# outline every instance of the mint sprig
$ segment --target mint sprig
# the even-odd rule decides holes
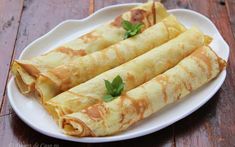
[[[115,77],[112,82],[108,81],[109,80],[104,80],[106,89],[106,96],[105,94],[103,98],[105,102],[107,102],[111,101],[116,98],[116,97],[121,95],[121,91],[122,92],[124,88],[124,84],[122,79],[119,75]]]
[[[140,33],[141,29],[143,26],[144,25],[140,23],[134,24],[133,24],[130,22],[126,20],[123,20],[122,22],[122,26],[126,31],[124,35],[124,39],[126,39],[130,37],[134,36]]]

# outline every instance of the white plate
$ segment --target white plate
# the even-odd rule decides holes
[[[37,131],[43,134],[60,139],[81,142],[106,142],[122,140],[133,138],[152,133],[170,125],[192,113],[204,104],[218,91],[226,77],[226,71],[224,70],[217,78],[191,94],[181,101],[168,107],[135,125],[126,131],[114,136],[104,137],[90,137],[78,138],[62,134],[56,124],[39,103],[33,98],[27,97],[21,94],[17,88],[13,78],[9,81],[7,89],[9,100],[12,107],[16,113],[24,122]],[[20,59],[24,59],[36,56],[45,52],[62,43],[72,39],[87,32],[98,25],[112,19],[123,12],[139,4],[140,3],[132,3],[130,4],[126,4],[116,5],[104,8],[98,11],[92,15],[82,20],[68,20],[63,22],[46,34],[33,42],[25,48],[20,57]],[[168,10],[173,14],[187,27],[196,26],[201,29],[204,33],[213,37],[214,39],[211,45],[217,54],[224,59],[227,60],[229,55],[229,47],[220,34],[213,23],[206,17],[194,11],[181,9]]]

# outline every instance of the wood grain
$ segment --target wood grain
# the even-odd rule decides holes
[[[90,0],[89,7],[89,14],[93,14],[94,12],[94,0]]]
[[[229,15],[229,18],[233,33],[234,38],[235,36],[235,14],[234,16],[235,12],[235,1],[233,0],[226,0],[225,3],[226,3],[227,11]]]
[[[12,56],[16,39],[17,34],[18,30],[19,22],[21,16],[23,5],[23,0],[12,1],[6,0],[1,0],[0,3],[0,52],[1,50],[0,57],[0,86],[0,109],[2,104],[5,87],[8,75],[8,71],[9,69]]]
[[[227,69],[227,77],[224,83],[221,88],[211,100],[204,106],[194,113],[188,117],[176,123],[175,128],[176,132],[175,133],[176,146],[233,146],[235,145],[235,108],[234,109],[235,101],[234,97],[235,95],[235,77],[233,76],[235,65],[235,50],[234,52],[235,45],[235,41],[233,37],[226,8],[226,6],[218,1],[210,0],[208,1],[200,0],[196,3],[192,0],[189,3],[189,8],[197,11],[209,17],[215,24],[219,30],[222,35],[229,44],[231,49],[230,52],[230,56]]]
[[[120,4],[126,3],[143,2],[141,3],[149,1],[147,0],[95,0],[95,8],[94,6],[95,11],[107,6],[111,5]]]
[[[167,9],[184,8],[189,8],[189,4],[187,0],[163,0],[161,1]]]

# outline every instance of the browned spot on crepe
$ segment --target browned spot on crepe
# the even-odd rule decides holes
[[[146,95],[145,97],[144,97],[137,101],[138,106],[140,109],[139,110],[140,118],[138,119],[143,119],[144,117],[144,113],[147,108],[148,110],[149,104],[149,102]]]
[[[125,114],[123,113],[121,113],[121,118],[119,122],[121,125],[123,123],[125,116]]]
[[[180,82],[175,84],[174,89],[174,101],[179,100],[181,97],[181,93],[183,88],[186,87],[184,88],[189,89],[187,87],[187,83],[183,80],[185,79],[182,79],[179,75],[175,74],[172,76],[176,79],[179,79],[180,81]]]
[[[188,68],[180,64],[178,66],[186,72],[191,78],[195,77],[195,75],[194,75],[187,69]]]
[[[107,113],[108,112],[105,106],[103,105],[105,104],[100,103],[96,103],[98,104],[95,104],[89,107],[82,110],[82,113],[88,114],[86,115],[92,119],[97,121],[102,120],[102,116],[106,114],[104,113]]]
[[[126,81],[128,83],[126,88],[131,87],[133,86],[131,85],[135,85],[135,78],[133,74],[132,76],[132,74],[128,72],[127,74]]]
[[[189,71],[187,68],[180,64],[178,66],[186,73],[192,78],[195,76],[190,72]],[[183,83],[186,89],[191,92],[192,90],[192,86],[191,86],[190,82],[189,82],[182,80],[181,80]]]
[[[120,27],[122,23],[122,18],[123,17],[119,16],[115,18],[113,22],[111,22],[111,25],[116,27]]]
[[[60,66],[62,67],[58,67],[54,69],[49,71],[51,73],[59,79],[60,79],[61,82],[59,86],[60,86],[60,90],[64,91],[70,88],[71,84],[70,86],[71,81],[70,80],[70,76],[72,71],[68,68],[65,66]]]
[[[54,75],[58,77],[58,78],[62,80],[68,78],[68,74],[69,76],[71,72],[69,68],[65,66],[62,66],[51,70],[50,72]]]
[[[89,63],[93,66],[88,66],[87,69],[87,73],[86,71],[87,75],[92,75],[93,75],[93,74],[97,72],[95,71],[100,69],[96,67],[98,66],[97,65],[98,63],[96,59],[97,56],[94,56],[91,54],[89,57],[88,55],[89,59]],[[97,57],[101,57],[100,58],[102,57],[102,54],[98,54],[101,55]],[[100,61],[101,60],[103,59],[100,59]],[[97,59],[99,60],[99,58]],[[91,76],[87,76],[89,77]]]
[[[68,78],[61,83],[64,83],[60,85],[60,89],[62,92],[67,90],[71,88],[72,87],[70,78]]]
[[[144,28],[143,26],[142,31],[147,28],[153,25],[154,24],[154,20],[155,14],[152,13],[154,12],[148,12],[144,10],[140,9],[135,9],[131,11],[131,19],[130,21],[135,24],[137,23],[141,23],[144,24]]]
[[[152,22],[149,17],[150,13],[148,13],[144,10],[140,9],[134,9],[130,11],[131,16],[130,20],[127,21],[131,21],[130,22],[135,24],[138,23],[143,23],[147,26],[151,26],[152,25],[151,21]],[[111,22],[111,25],[118,27],[120,27],[122,24],[122,16],[118,16],[118,18],[117,16],[113,22]],[[144,21],[146,18],[147,24],[144,23]],[[154,9],[153,11],[155,11]]]
[[[116,45],[114,46],[113,47],[113,48],[117,57],[117,58],[120,64],[121,63],[125,62],[125,60],[123,56],[120,51],[120,48]]]
[[[185,81],[182,81],[186,89],[191,92],[192,91],[192,87],[189,81],[188,85]]]
[[[70,48],[62,47],[58,47],[60,48],[55,49],[55,51],[61,52],[68,55],[73,56],[85,56],[87,53],[86,54],[85,50],[82,49],[78,50],[74,50]]]
[[[98,39],[100,37],[96,34],[95,33],[94,31],[91,32],[86,34],[79,38],[82,40],[86,43],[89,43]]]
[[[91,119],[101,119],[102,116],[99,109],[100,105],[101,104],[96,104],[83,110],[82,112],[87,114]]]
[[[125,109],[124,104],[125,101],[130,101],[131,103],[132,104],[133,104],[132,101],[132,99],[126,95],[124,95],[120,97],[120,101],[119,106],[121,110],[121,116],[120,125],[121,123],[120,130],[121,130],[123,129],[125,125],[130,125],[134,119],[127,119],[126,121],[125,116],[128,114],[133,114],[137,112],[138,111],[134,108],[136,107],[129,107],[129,109]]]
[[[143,82],[144,84],[146,82],[148,78],[148,74],[144,71],[144,75]]]
[[[197,50],[200,50],[195,52],[190,56],[197,58],[199,59],[197,60],[200,60],[204,62],[207,66],[208,70],[208,77],[209,79],[212,75],[212,64],[210,59],[206,54],[206,52],[205,52],[203,47]]]
[[[109,60],[109,56],[108,56],[106,51],[108,50],[105,49],[101,51],[104,51],[100,54],[102,59],[105,61],[105,60]]]
[[[144,19],[147,13],[147,12],[141,9],[133,9],[135,10],[131,10],[131,17],[130,21],[135,24],[138,23],[143,22]]]
[[[165,75],[159,75],[159,76],[155,78],[156,82],[160,84],[162,89],[163,97],[165,103],[167,103],[168,99],[167,93],[166,90],[166,86],[168,79],[169,78]]]
[[[195,58],[196,62],[199,67],[203,72],[204,73],[208,75],[207,76],[208,80],[209,79],[211,75],[208,74],[209,73],[211,72],[207,71],[207,69],[201,64],[203,63],[199,61],[202,61],[197,58]]]
[[[148,109],[149,105],[149,103],[147,97],[139,98],[141,99],[136,100],[127,95],[124,95],[120,97],[121,101],[120,102],[120,107],[124,107],[123,106],[125,100],[129,100],[131,103],[131,104],[135,110],[136,114],[139,115],[139,119],[143,119],[145,110]],[[128,114],[124,112],[123,114]]]

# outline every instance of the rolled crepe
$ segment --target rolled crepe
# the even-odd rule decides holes
[[[182,59],[190,54],[195,50],[200,47],[209,43],[210,39],[206,37],[199,31],[195,28],[192,28],[181,34],[179,36],[160,46],[155,48],[148,52],[126,63],[115,68],[105,72],[92,79],[69,90],[58,95],[50,100],[46,102],[46,107],[48,111],[53,117],[57,121],[58,118],[64,115],[80,111],[82,109],[94,104],[103,101],[102,97],[106,94],[106,90],[104,82],[104,79],[111,81],[116,77],[114,76],[120,75],[123,80],[125,84],[124,92],[132,89],[140,85],[156,76],[161,73],[174,66]]]
[[[55,68],[44,73],[37,79],[35,87],[38,94],[42,101],[43,102],[55,96],[60,93],[69,89],[94,77],[103,72],[113,68],[126,62],[150,50],[155,47],[160,45],[170,40],[178,35],[184,31],[185,29],[176,19],[174,16],[169,16],[162,21],[155,25],[147,29],[143,32],[135,36],[122,41],[107,48],[101,51],[98,51],[88,55],[78,58],[74,59],[74,61],[69,64],[62,65]]]
[[[148,82],[132,90],[108,103],[103,102],[94,105],[82,110],[82,111],[64,116],[60,121],[60,127],[63,128],[65,133],[70,135],[81,136],[102,136],[111,135],[125,130],[137,122],[147,117],[166,106],[179,100],[194,90],[198,88],[211,80],[216,77],[225,66],[225,61],[219,58],[209,47],[205,46],[200,48],[193,53],[189,56],[182,60],[179,64],[162,74],[154,78]]]
[[[35,57],[31,59],[23,60],[15,60],[12,65],[12,71],[15,76],[16,82],[20,90],[24,94],[29,93],[34,90],[35,81],[41,72],[51,69],[64,64],[69,63],[80,56],[83,56],[90,53],[101,50],[111,45],[123,40],[124,35],[125,31],[121,25],[122,19],[128,20],[133,23],[141,23],[145,26],[142,29],[142,31],[148,28],[156,23],[161,21],[161,20],[169,15],[166,10],[162,4],[157,2],[153,3],[154,2],[149,2],[134,8],[126,12],[119,16],[115,19],[106,24],[102,25],[91,32],[73,40],[67,43],[61,45],[55,49],[43,55]]]

